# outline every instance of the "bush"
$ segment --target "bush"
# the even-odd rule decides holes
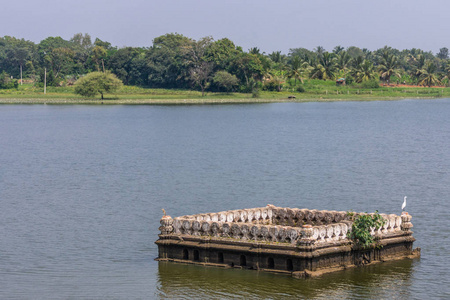
[[[0,74],[0,89],[13,89],[13,88],[17,89],[19,84],[18,85],[18,81],[16,80],[11,79],[10,75],[4,71],[1,73]]]
[[[357,245],[358,245],[364,249],[368,248],[374,244],[374,239],[371,233],[371,228],[375,228],[376,231],[383,226],[386,222],[378,212],[377,210],[374,215],[366,214],[358,215],[354,220],[352,226],[352,230],[347,234],[349,239],[350,239]],[[355,213],[349,212],[347,213],[352,219]]]
[[[374,80],[370,80],[362,82],[361,85],[362,88],[373,89],[379,88],[380,86],[378,80],[372,79]]]
[[[225,71],[220,71],[216,72],[213,78],[213,83],[217,86],[219,90],[224,90],[225,92],[229,92],[231,91],[238,85],[239,81],[237,77]]]
[[[301,93],[305,92],[305,88],[301,85],[297,87],[296,90],[297,92]]]
[[[252,89],[252,98],[259,98],[260,96],[260,91],[258,87],[256,87]]]
[[[270,81],[264,83],[263,88],[263,90],[268,91],[276,91],[278,92],[282,90],[283,84],[279,83],[279,82],[274,80],[270,80]]]

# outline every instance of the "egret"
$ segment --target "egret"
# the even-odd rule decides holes
[[[407,196],[405,196],[404,199],[404,201],[402,205],[402,211],[404,211],[404,209],[406,206],[406,202]]]

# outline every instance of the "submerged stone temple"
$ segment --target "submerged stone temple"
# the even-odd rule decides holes
[[[400,216],[393,214],[380,214],[387,222],[378,230],[372,228],[371,233],[375,238],[377,244],[368,248],[362,248],[349,239],[347,233],[352,230],[352,219],[364,213],[349,214],[343,211],[333,211],[286,208],[267,205],[266,207],[199,214],[172,218],[164,213],[161,222],[159,238],[156,242],[159,253],[157,260],[226,267],[244,268],[290,274],[296,277],[308,277],[352,267],[391,260],[416,257],[420,256],[420,248],[413,250],[413,243],[411,215],[404,213]]]

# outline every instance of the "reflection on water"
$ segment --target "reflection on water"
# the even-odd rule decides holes
[[[159,262],[158,283],[158,294],[160,298],[187,299],[200,296],[204,298],[215,299],[219,298],[266,299],[311,298],[320,299],[324,298],[339,299],[404,299],[410,298],[410,281],[414,268],[415,261],[408,259],[397,261],[389,262],[327,274],[317,278],[303,279],[296,279],[286,275],[275,274],[250,270],[230,269],[164,262]]]

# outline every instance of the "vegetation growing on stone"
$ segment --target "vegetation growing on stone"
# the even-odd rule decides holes
[[[352,240],[355,244],[363,248],[363,249],[371,247],[375,241],[374,236],[371,235],[371,228],[375,229],[375,231],[382,227],[386,222],[381,215],[380,216],[377,210],[374,214],[360,214],[355,217],[355,213],[349,212],[348,214],[352,220],[353,218],[352,230],[347,233],[348,238]]]

